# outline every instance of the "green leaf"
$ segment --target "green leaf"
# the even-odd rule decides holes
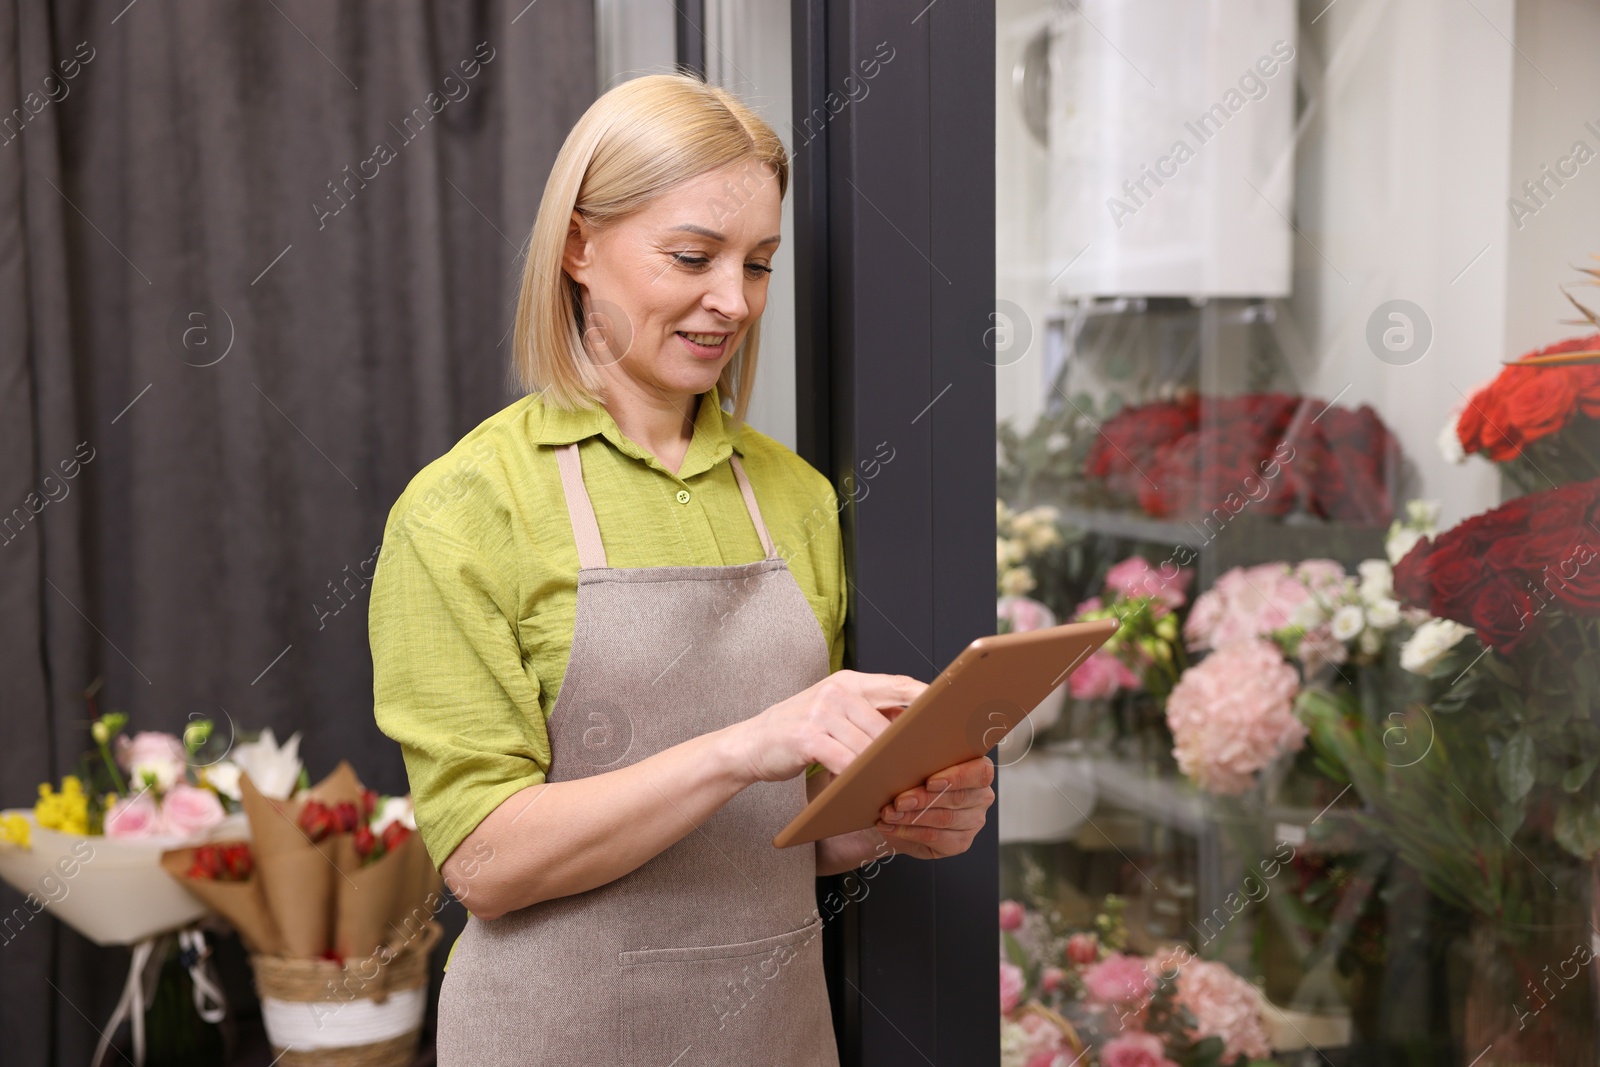
[[[1500,787],[1507,799],[1514,801],[1519,800],[1527,794],[1534,784],[1536,750],[1531,736],[1525,732],[1519,732],[1505,746],[1496,765],[1496,772]]]
[[[1002,938],[1008,960],[1016,966],[1026,971],[1029,964],[1027,957],[1016,938],[1009,932],[1002,931]]]
[[[1590,860],[1600,849],[1600,807],[1588,799],[1565,801],[1557,811],[1554,823],[1554,835],[1558,844],[1579,859]]]
[[[1600,758],[1591,757],[1566,771],[1561,780],[1562,787],[1568,793],[1575,793],[1581,790],[1592,774]]]

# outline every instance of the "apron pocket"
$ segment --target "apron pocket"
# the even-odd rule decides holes
[[[814,917],[799,929],[759,940],[721,945],[625,951],[619,954],[622,998],[621,1038],[625,1062],[677,1067],[702,1067],[770,1059],[781,1050],[815,1043],[819,1025],[832,1042],[831,1020],[821,972],[821,918]]]

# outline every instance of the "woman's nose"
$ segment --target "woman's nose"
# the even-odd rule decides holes
[[[735,263],[730,268],[716,271],[703,301],[703,305],[726,319],[740,322],[748,315],[748,304],[744,296],[743,263]]]

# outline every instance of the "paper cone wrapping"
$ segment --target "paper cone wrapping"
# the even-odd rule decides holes
[[[207,879],[189,878],[187,874],[198,848],[189,847],[162,852],[160,865],[193,895],[234,927],[249,950],[256,953],[281,954],[283,950],[282,938],[266,902],[259,870],[245,881],[215,881]]]
[[[388,925],[406,874],[404,849],[388,853],[369,865],[363,866],[356,852],[353,834],[338,834],[337,859],[342,877],[338,886],[333,948],[339,956],[347,960],[369,956],[388,939]]]
[[[418,935],[438,913],[442,906],[439,898],[443,888],[442,878],[434,867],[419,834],[413,830],[395,853],[403,856],[403,876],[390,919],[390,925],[407,937]]]
[[[339,876],[336,858],[337,834],[314,844],[297,824],[304,800],[276,801],[262,795],[246,774],[240,776],[241,800],[250,822],[254,857],[266,900],[282,939],[283,955],[317,959],[330,947],[336,880]],[[343,764],[308,793],[327,804],[345,792],[344,774],[355,786],[355,800],[359,803],[360,787],[347,763]]]

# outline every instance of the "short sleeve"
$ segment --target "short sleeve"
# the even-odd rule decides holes
[[[523,662],[515,624],[515,572],[494,564],[476,547],[436,525],[395,524],[391,518],[371,587],[369,635],[373,660],[375,713],[379,730],[400,744],[412,792],[419,832],[436,867],[500,804],[523,788],[543,782],[550,763],[550,749],[539,701],[539,679]]]

